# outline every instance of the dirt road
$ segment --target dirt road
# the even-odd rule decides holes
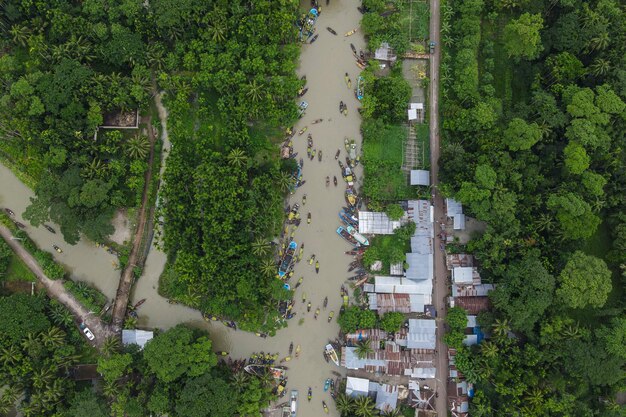
[[[114,334],[109,327],[102,322],[93,312],[89,311],[75,299],[73,295],[66,290],[61,280],[53,280],[48,278],[33,256],[21,245],[17,239],[13,239],[11,231],[3,225],[0,225],[0,235],[9,245],[12,249],[36,276],[40,282],[46,289],[49,296],[58,301],[68,308],[79,322],[84,323],[92,332],[95,336],[95,340],[91,342],[93,346],[100,348],[105,339]]]
[[[430,41],[435,43],[435,49],[429,60],[430,68],[429,114],[431,171],[434,194],[433,200],[436,222],[444,221],[443,200],[438,188],[438,167],[440,152],[439,119],[439,92],[440,38],[440,0],[430,0]],[[447,388],[446,384],[448,372],[447,348],[443,342],[446,309],[445,298],[448,294],[447,283],[447,272],[444,261],[444,254],[437,242],[434,246],[434,271],[435,281],[433,298],[437,314],[437,340],[436,347],[438,354],[436,359],[438,399],[436,397],[436,409],[438,416],[443,417],[447,416]]]
[[[148,218],[149,209],[148,205],[149,201],[149,196],[150,184],[152,177],[152,172],[154,161],[155,145],[156,139],[150,119],[146,121],[150,146],[150,152],[148,164],[144,179],[145,181],[140,211],[129,257],[127,266],[123,271],[121,275],[112,313],[112,325],[116,332],[121,332],[122,327],[124,320],[132,286],[134,269],[137,265],[141,243]]]

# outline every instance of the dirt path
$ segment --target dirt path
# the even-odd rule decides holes
[[[429,116],[430,130],[430,152],[433,190],[434,190],[433,202],[435,214],[435,223],[444,221],[443,200],[438,188],[439,181],[438,176],[440,149],[439,122],[439,91],[440,35],[440,0],[430,0],[430,40],[436,42],[435,50],[429,61],[430,67]],[[436,346],[438,354],[436,359],[437,377],[437,390],[439,395],[436,399],[436,410],[439,416],[447,416],[447,387],[446,383],[448,372],[447,347],[443,342],[446,307],[445,299],[448,294],[448,285],[447,270],[444,263],[444,254],[439,244],[435,243],[434,248],[434,271],[435,281],[433,298],[437,314],[437,341]]]
[[[91,330],[95,337],[90,343],[95,347],[100,348],[105,339],[114,334],[110,327],[102,322],[99,317],[87,309],[75,299],[73,295],[66,290],[62,280],[53,280],[48,278],[33,256],[20,244],[18,239],[13,240],[11,230],[0,224],[0,234],[13,250],[36,276],[41,284],[45,287],[47,294],[52,298],[58,301],[70,310],[78,322],[84,323]]]
[[[149,116],[146,122],[148,129],[148,135],[150,143],[150,152],[148,164],[144,179],[145,182],[143,192],[141,206],[136,229],[127,265],[121,275],[112,314],[112,325],[114,330],[119,333],[122,328],[133,282],[133,271],[137,264],[139,257],[139,252],[148,216],[149,209],[148,205],[149,201],[149,193],[154,159],[156,138],[151,123],[151,119]]]

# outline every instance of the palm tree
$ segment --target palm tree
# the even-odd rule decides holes
[[[499,320],[501,319],[496,319],[495,323],[493,325],[493,331],[495,335],[501,337],[505,337],[507,336],[509,331],[510,331],[510,326],[508,320],[508,319]]]
[[[544,404],[544,398],[543,391],[539,388],[537,387],[533,387],[528,394],[525,398],[525,399],[531,407],[531,408],[536,410],[539,407],[543,404]]]
[[[41,334],[41,339],[44,345],[49,348],[58,347],[64,344],[65,340],[65,332],[57,327],[51,327],[48,331]]]
[[[264,259],[261,265],[261,272],[265,275],[269,277],[272,277],[277,274],[277,266],[273,259],[269,258],[265,258],[267,259]]]
[[[281,190],[285,192],[289,190],[293,184],[294,182],[293,178],[289,173],[285,172],[281,172],[278,178],[278,186],[279,184]]]
[[[592,51],[600,50],[604,50],[608,46],[610,42],[610,38],[608,32],[603,32],[596,36],[589,41],[587,48]]]
[[[495,343],[488,341],[484,341],[480,346],[482,355],[487,358],[493,358],[497,357],[498,353],[498,347]]]
[[[242,149],[237,148],[233,148],[229,153],[227,157],[227,159],[230,165],[240,168],[245,165],[247,161],[247,157]]]
[[[244,371],[240,370],[232,375],[232,379],[231,383],[240,394],[244,391],[249,378],[248,374]]]
[[[360,417],[373,417],[375,408],[373,402],[371,398],[367,396],[361,396],[356,398],[355,403],[354,414]]]
[[[42,389],[50,384],[54,378],[54,371],[49,367],[45,367],[40,369],[33,372],[32,381],[34,388]]]
[[[441,34],[445,35],[449,33],[451,29],[451,26],[449,22],[448,21],[444,21],[441,23],[441,27],[440,30]]]
[[[51,303],[50,308],[50,316],[55,324],[61,326],[67,326],[67,327],[71,326],[73,321],[73,317],[70,311],[68,310],[62,305],[56,302],[55,303]]]
[[[25,26],[13,25],[9,31],[12,37],[13,41],[23,47],[27,44],[29,38],[32,33],[30,29]]]
[[[357,344],[356,351],[357,355],[359,359],[363,359],[367,357],[367,355],[373,352],[373,348],[371,346],[371,340],[367,339],[362,341],[361,341]]]
[[[103,388],[103,394],[108,398],[114,398],[118,395],[119,391],[119,387],[116,381],[105,381]]]
[[[32,334],[28,334],[28,336],[23,340],[21,344],[23,349],[27,352],[26,353],[30,355],[35,354],[38,352],[41,346],[41,341]]]
[[[98,158],[94,158],[89,165],[84,166],[81,173],[83,177],[90,179],[101,177],[105,170],[105,164]]]
[[[382,415],[385,417],[398,417],[402,414],[401,413],[399,408],[388,408],[382,412]]]
[[[354,403],[353,399],[348,396],[344,393],[339,393],[336,399],[336,407],[342,416],[346,416],[352,412],[354,408]]]
[[[6,415],[15,404],[20,394],[20,390],[19,390],[13,386],[6,386],[0,398],[0,414],[4,414]]]
[[[535,230],[539,232],[543,231],[547,231],[549,232],[553,230],[554,226],[554,221],[552,215],[548,213],[541,213],[534,223]]]
[[[119,352],[121,347],[120,339],[115,336],[111,336],[106,338],[102,346],[102,352],[104,356],[109,357],[114,354]]]
[[[580,338],[582,334],[579,326],[577,323],[573,325],[571,324],[564,328],[561,332],[562,335],[567,338],[574,339]]]
[[[262,96],[262,92],[261,85],[260,85],[255,81],[257,80],[253,80],[252,82],[248,84],[246,95],[254,102],[257,102],[261,100]]]
[[[161,44],[154,43],[149,45],[146,55],[146,60],[148,65],[155,69],[160,70],[163,68],[165,57],[165,53],[164,49]]]
[[[226,33],[227,29],[225,23],[221,21],[212,23],[208,27],[208,31],[211,35],[212,40],[217,43],[221,43],[225,41],[226,37]]]
[[[134,317],[127,317],[124,322],[123,328],[126,329],[135,329],[137,324],[137,319]]]
[[[129,156],[133,159],[144,159],[148,154],[150,146],[146,136],[142,135],[135,135],[127,141],[127,151]]]
[[[268,242],[263,238],[262,237],[258,237],[252,244],[252,253],[258,256],[262,256],[266,255],[269,251],[270,246]]]
[[[601,77],[607,75],[610,69],[610,62],[607,60],[600,58],[598,58],[594,60],[595,61],[591,64],[590,69],[592,74],[597,77]]]
[[[7,348],[3,348],[0,352],[0,362],[6,367],[16,365],[20,361],[22,357],[22,353],[16,345],[12,345]]]

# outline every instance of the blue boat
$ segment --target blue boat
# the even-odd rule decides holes
[[[346,211],[342,209],[339,213],[339,217],[343,223],[347,226],[359,227],[358,226],[358,218],[357,218],[353,215],[346,213]]]
[[[357,80],[357,87],[355,91],[356,96],[358,100],[362,100],[363,96],[363,86],[364,80],[362,76],[359,76]]]
[[[291,241],[280,264],[278,273],[280,278],[284,278],[291,268],[294,258],[295,253],[297,248],[297,244],[295,241]]]

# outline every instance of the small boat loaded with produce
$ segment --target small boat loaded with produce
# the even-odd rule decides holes
[[[369,242],[367,238],[360,234],[357,229],[352,226],[347,226],[347,230],[351,235],[360,245],[364,246],[368,246]]]
[[[355,192],[354,192],[353,188],[349,187],[348,187],[345,192],[345,199],[349,206],[356,206],[357,201],[357,197]]]
[[[339,359],[337,354],[333,346],[330,343],[325,346],[325,355],[328,356],[330,360],[338,366],[340,366]]]
[[[359,245],[355,238],[350,234],[347,230],[340,226],[336,231],[338,235],[353,245]]]
[[[284,255],[279,268],[278,274],[281,279],[285,277],[291,268],[294,260],[294,256],[297,249],[297,244],[295,241],[291,241]]]

